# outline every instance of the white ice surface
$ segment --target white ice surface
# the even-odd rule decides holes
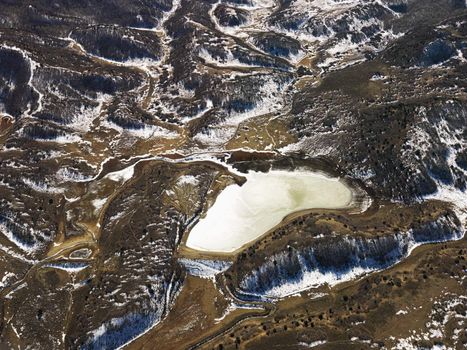
[[[186,245],[190,248],[203,251],[224,252],[232,252],[262,235],[279,223],[286,215],[301,210],[313,208],[340,208],[348,206],[352,199],[352,191],[342,182],[336,178],[331,178],[318,173],[301,171],[295,172],[281,171],[277,170],[267,173],[251,172],[245,175],[248,181],[242,186],[230,185],[219,195],[214,204],[208,211],[206,216],[197,223],[190,232]]]

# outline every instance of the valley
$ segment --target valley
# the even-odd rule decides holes
[[[0,349],[216,349],[317,349],[459,350],[467,345],[466,321],[467,129],[466,61],[467,53],[467,14],[464,0],[116,0],[80,1],[0,1]]]

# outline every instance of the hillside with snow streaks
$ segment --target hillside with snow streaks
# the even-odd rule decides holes
[[[463,0],[113,0],[68,1],[0,1],[0,348],[13,349],[255,349],[459,349],[467,347],[465,323],[467,192],[467,97],[466,93],[467,3]],[[245,226],[244,233],[257,235],[231,252],[202,251],[188,243],[192,232],[214,246],[230,241],[231,215],[238,203],[223,203],[221,211],[214,205],[225,188],[249,188],[253,172],[267,177],[278,171],[295,178],[301,172],[315,172],[340,181],[350,190],[349,206],[288,211],[263,233]],[[274,210],[284,188],[292,194],[291,201],[304,199],[292,182],[285,188],[255,186],[252,196],[240,204],[249,211]],[[200,230],[210,213],[216,213],[214,224]],[[330,200],[331,191],[312,192]]]

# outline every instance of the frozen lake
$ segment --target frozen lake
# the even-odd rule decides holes
[[[275,170],[268,173],[250,172],[245,175],[247,181],[241,187],[235,184],[229,186],[222,191],[204,218],[200,219],[190,232],[186,243],[187,247],[200,251],[226,253],[235,251],[244,245],[256,239],[281,222],[284,217],[296,211],[315,208],[332,209],[348,207],[352,201],[352,190],[339,179],[326,176],[320,173],[303,171],[297,172]]]

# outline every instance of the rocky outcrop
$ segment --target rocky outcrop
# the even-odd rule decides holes
[[[145,59],[157,61],[161,58],[162,50],[159,37],[150,32],[141,32],[141,31],[110,26],[96,26],[72,32],[71,37],[83,46],[86,51],[100,57],[111,60],[122,62],[133,60],[143,60]]]
[[[24,112],[37,106],[39,95],[30,84],[30,80],[33,73],[32,63],[24,56],[20,50],[16,50],[8,47],[2,47],[0,44],[0,111],[8,114],[18,119]]]
[[[248,21],[249,15],[247,11],[229,6],[223,5],[219,5],[215,10],[213,14],[217,19],[218,23],[222,26],[229,27],[235,27],[244,24]]]

